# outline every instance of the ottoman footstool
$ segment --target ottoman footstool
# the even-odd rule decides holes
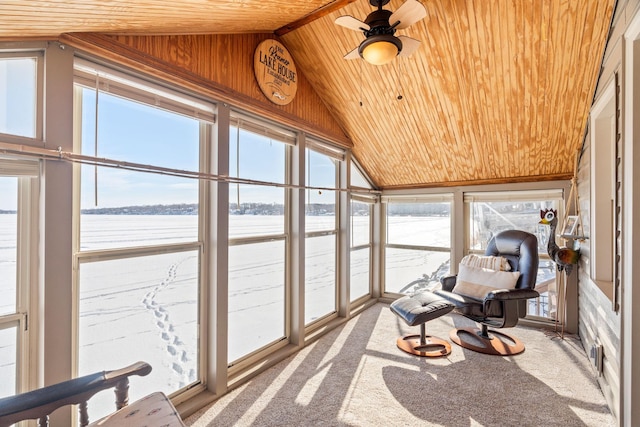
[[[420,325],[420,335],[411,335],[397,338],[397,347],[408,353],[424,357],[437,357],[449,355],[451,351],[451,345],[446,341],[436,337],[426,335],[426,330],[425,323],[448,313],[453,310],[454,306],[446,300],[428,291],[424,291],[416,294],[404,296],[393,302],[390,306],[391,311],[405,321],[407,325],[412,326]]]

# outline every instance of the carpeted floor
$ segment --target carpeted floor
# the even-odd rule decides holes
[[[454,427],[501,426],[591,426],[604,427],[617,425],[595,380],[595,373],[577,338],[567,334],[563,340],[542,330],[519,326],[505,331],[523,340],[527,348],[524,353],[510,357],[489,356],[467,350],[452,343],[452,354],[443,358],[419,358],[400,351],[395,344],[397,336],[420,332],[418,327],[411,328],[393,314],[385,304],[377,304],[334,331],[188,418],[186,424],[193,427],[216,426],[450,426]],[[427,323],[427,333],[448,339],[448,333],[454,326],[472,326],[472,321],[455,314],[451,314]]]

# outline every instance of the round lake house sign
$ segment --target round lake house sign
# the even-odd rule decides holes
[[[298,78],[296,69],[291,56],[285,47],[279,41],[272,39],[268,39],[261,42],[257,47],[254,54],[254,71],[257,82],[261,90],[268,99],[274,103],[280,105],[285,105],[290,103],[295,96],[297,89],[297,84]]]

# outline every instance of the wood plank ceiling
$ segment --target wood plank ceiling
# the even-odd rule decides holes
[[[427,10],[427,18],[398,33],[423,41],[418,51],[408,58],[398,58],[389,65],[375,67],[360,60],[346,61],[341,57],[360,43],[363,34],[334,25],[336,17],[347,14],[363,20],[373,9],[367,0],[346,1],[208,0],[172,1],[76,0],[40,1],[4,0],[0,5],[0,38],[33,37],[54,37],[64,32],[104,32],[124,34],[174,34],[271,32],[301,19],[305,24],[281,36],[301,71],[351,139],[355,157],[380,189],[570,178],[576,152],[581,146],[615,0],[421,0]],[[336,4],[345,6],[333,12],[315,13],[316,20],[303,20],[308,15]],[[393,0],[384,8],[396,11],[404,0]]]
[[[384,188],[488,181],[493,182],[546,178],[572,173],[576,149],[580,147],[608,28],[613,1],[595,0],[519,0],[465,1],[432,0],[423,2],[428,12],[427,17],[401,33],[422,41],[420,49],[410,58],[398,58],[394,63],[377,67],[358,61],[344,61],[336,52],[347,53],[361,41],[363,35],[335,25],[332,21],[343,13],[362,19],[372,10],[367,1],[359,1],[284,36],[285,43],[295,54],[295,59],[353,141],[355,155],[379,186]],[[399,0],[388,5],[392,11],[403,3]]]
[[[165,0],[2,0],[0,4],[0,37],[12,37],[18,34],[31,37],[47,37],[68,32],[96,32],[126,34],[220,34],[270,32],[310,14],[330,2],[326,0],[175,0],[171,1]]]

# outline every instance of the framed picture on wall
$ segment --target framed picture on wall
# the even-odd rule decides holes
[[[567,218],[562,231],[562,235],[565,236],[572,236],[576,235],[577,228],[578,224],[578,218],[580,218],[576,215],[569,215]]]

